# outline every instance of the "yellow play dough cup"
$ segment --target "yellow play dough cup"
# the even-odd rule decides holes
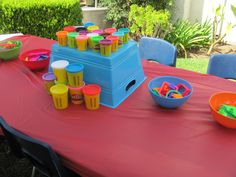
[[[87,50],[87,48],[88,36],[84,35],[80,35],[76,37],[76,41],[78,50],[83,51]]]
[[[67,46],[67,33],[69,32],[65,31],[59,31],[56,33],[57,39],[58,37],[58,42],[59,46]]]
[[[119,48],[121,48],[124,42],[124,33],[122,32],[115,32],[111,34],[113,35],[111,36],[118,36],[119,38],[118,44]]]
[[[83,94],[82,90],[85,84],[84,82],[83,85],[80,87],[74,88],[76,87],[69,87],[69,90],[71,101],[73,104],[82,104],[83,102]]]
[[[66,69],[65,69],[69,64],[69,62],[65,60],[59,60],[57,61],[56,61],[52,63],[51,62],[51,66],[53,70],[53,72],[56,78],[57,83],[66,84],[67,82],[67,78]]]
[[[85,103],[86,108],[89,110],[95,110],[99,109],[100,105],[100,97],[101,87],[98,85],[94,84],[90,84],[85,86],[84,86],[82,90],[83,90],[84,97]]]
[[[118,29],[119,32],[123,32],[124,34],[123,42],[126,43],[128,43],[129,39],[129,37],[130,29],[128,28],[122,28]]]
[[[71,64],[66,67],[67,76],[68,80],[68,84],[72,87],[80,87],[84,84],[83,79],[83,72],[84,66],[81,64],[77,63],[75,64]]]
[[[50,88],[55,85],[54,81],[55,79],[55,75],[51,72],[43,74],[42,78],[44,81],[44,86],[48,93],[48,94],[52,94],[50,92]]]
[[[64,109],[68,107],[68,87],[66,85],[60,84],[59,84],[52,86],[50,89],[51,94],[52,94],[54,106],[57,109]]]
[[[112,41],[107,39],[103,39],[105,40],[102,40],[99,42],[100,46],[100,52],[102,56],[110,56],[111,55],[112,47]]]
[[[94,30],[98,30],[100,28],[97,26],[91,26],[87,27],[88,32],[92,32]]]
[[[88,40],[88,44],[89,48],[93,49],[92,48],[92,39],[90,39],[94,36],[99,36],[99,34],[97,33],[88,33],[87,36],[89,37]]]
[[[92,44],[92,48],[94,52],[99,52],[100,50],[100,46],[99,41],[103,40],[105,38],[101,36],[93,36],[92,38],[91,36]]]
[[[76,38],[79,34],[76,32],[71,32],[67,34],[68,42],[68,47],[72,48],[76,48]]]
[[[118,45],[119,37],[117,36],[108,36],[105,38],[112,41],[112,52],[116,52],[118,49]]]

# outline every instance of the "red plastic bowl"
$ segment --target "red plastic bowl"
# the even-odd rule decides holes
[[[19,56],[19,58],[25,66],[31,70],[41,70],[47,68],[49,64],[50,59],[50,50],[44,49],[37,49],[33,50],[27,51],[23,53]],[[37,53],[38,52],[46,52],[46,53],[49,57],[47,58],[41,59],[43,60],[30,61],[26,61],[25,58],[29,56],[29,55],[33,53]]]
[[[209,98],[209,103],[211,111],[212,114],[215,120],[220,124],[228,128],[236,128],[236,119],[232,118],[222,115],[219,113],[218,112],[219,109],[222,104],[229,104],[236,105],[236,93],[228,92],[220,92],[211,96],[210,100]]]

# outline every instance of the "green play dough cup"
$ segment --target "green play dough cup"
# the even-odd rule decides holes
[[[67,34],[68,42],[68,46],[71,48],[76,48],[76,36],[78,36],[78,33],[76,32],[71,32]]]
[[[104,39],[104,37],[100,36],[94,36],[92,37],[91,38],[92,44],[92,48],[94,52],[99,52],[100,51],[100,47],[99,42],[100,41]]]

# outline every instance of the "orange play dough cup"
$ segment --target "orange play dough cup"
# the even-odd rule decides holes
[[[58,37],[58,42],[59,46],[67,46],[67,33],[69,32],[65,31],[59,31],[56,33],[57,39]]]
[[[85,103],[87,109],[90,110],[95,110],[99,109],[100,105],[100,97],[101,87],[98,85],[94,84],[90,84],[85,86],[84,85],[83,91]]]
[[[108,36],[105,38],[112,41],[112,52],[116,52],[118,50],[119,46],[118,45],[119,37],[117,36]]]
[[[76,41],[78,50],[83,51],[87,50],[88,36],[84,35],[80,35],[76,37]]]

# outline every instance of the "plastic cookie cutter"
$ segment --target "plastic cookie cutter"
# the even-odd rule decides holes
[[[177,87],[175,85],[168,82],[163,82],[160,88],[159,93],[164,96],[166,96],[167,92],[171,90],[177,90]]]
[[[176,87],[177,87],[177,91],[179,91],[182,95],[183,97],[188,95],[191,91],[185,84],[177,84]]]
[[[183,96],[182,95],[179,91],[175,90],[169,90],[166,94],[166,98],[182,98]]]
[[[161,96],[159,93],[159,88],[153,88],[152,91],[155,95],[160,96]]]

